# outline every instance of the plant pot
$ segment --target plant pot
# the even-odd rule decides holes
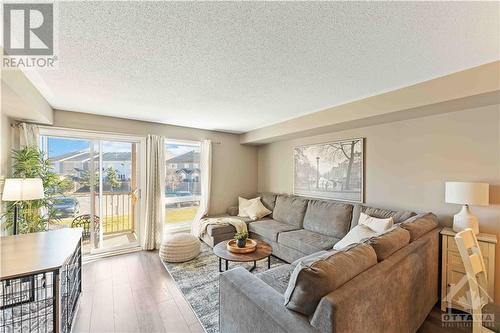
[[[244,248],[246,244],[246,239],[242,239],[244,240],[237,240],[237,246],[240,248]]]

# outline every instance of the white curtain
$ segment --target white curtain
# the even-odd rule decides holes
[[[18,129],[19,127],[19,145],[21,149],[27,146],[33,146],[38,147],[39,145],[39,126],[35,124],[24,123],[20,123]]]
[[[152,250],[159,247],[162,239],[164,216],[164,208],[163,204],[165,175],[164,141],[162,137],[154,135],[148,135],[146,145],[146,176],[145,199],[146,210],[145,221],[145,227],[143,241],[143,250]]]
[[[211,177],[212,159],[212,145],[210,140],[204,140],[201,142],[200,157],[201,198],[199,207],[196,215],[192,225],[191,231],[194,235],[194,230],[197,230],[197,226],[202,218],[207,215],[209,210],[210,204]]]

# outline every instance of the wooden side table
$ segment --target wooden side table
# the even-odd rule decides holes
[[[441,310],[444,312],[448,308],[456,309],[467,312],[469,311],[467,291],[469,291],[468,283],[465,271],[460,254],[456,245],[454,237],[456,233],[450,228],[445,228],[441,231],[442,239],[442,270],[441,293]],[[484,259],[487,273],[487,292],[494,302],[495,260],[495,251],[497,240],[496,235],[481,233],[476,236]]]

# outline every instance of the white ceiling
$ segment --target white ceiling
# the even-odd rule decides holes
[[[351,2],[322,3],[270,2],[202,2],[66,2],[58,4],[59,8],[59,70],[43,71],[28,76],[54,108],[216,130],[243,132],[351,101],[385,92],[500,59],[499,32],[500,3],[460,2],[413,3]]]

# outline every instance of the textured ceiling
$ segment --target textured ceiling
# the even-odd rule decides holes
[[[500,59],[499,32],[499,3],[461,2],[412,3],[352,2],[321,3],[271,2],[146,2],[59,2],[59,69],[28,74],[30,79],[54,108],[209,129],[243,132],[319,110],[406,86]]]

